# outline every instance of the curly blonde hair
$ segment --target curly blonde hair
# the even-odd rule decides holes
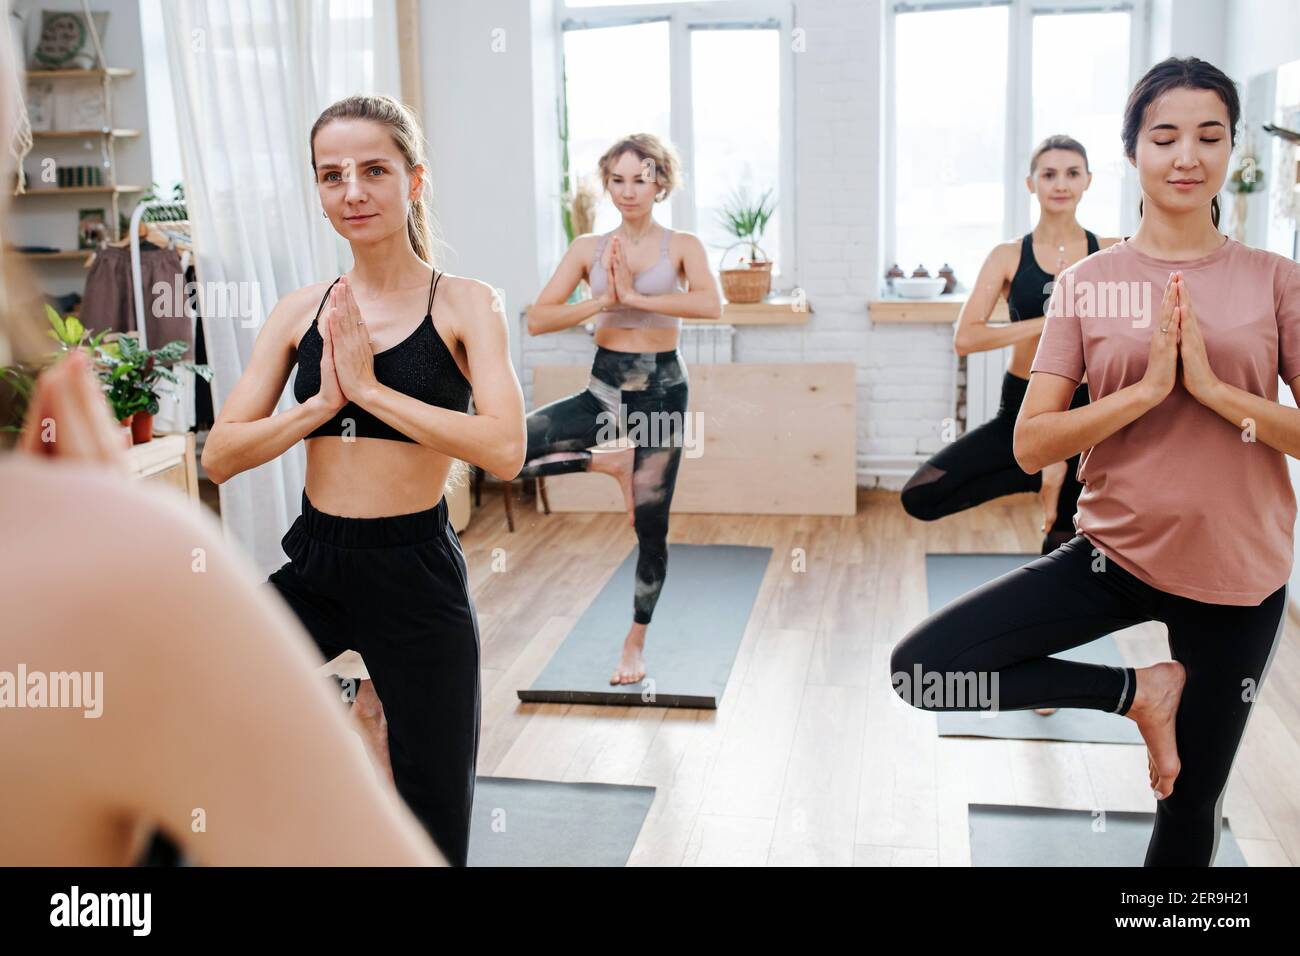
[[[599,158],[598,167],[602,187],[607,189],[614,165],[625,152],[632,151],[644,165],[651,164],[655,180],[660,187],[660,192],[656,194],[655,202],[663,202],[681,183],[681,162],[676,149],[652,133],[636,133],[620,138]]]

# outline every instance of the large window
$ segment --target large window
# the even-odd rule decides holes
[[[568,31],[563,35],[568,116],[570,172],[576,178],[594,175],[599,158],[615,139],[625,133],[648,132],[672,142],[671,125],[669,50],[669,25],[666,20],[620,26]],[[619,221],[619,213],[605,192],[598,208],[595,230],[610,231]],[[672,227],[671,203],[665,203],[656,208],[656,215],[664,225]],[[610,77],[625,77],[625,82],[611,82]]]
[[[700,3],[656,2],[595,3],[571,0],[560,9],[564,41],[562,53],[568,116],[570,173],[574,178],[594,176],[598,159],[617,138],[632,132],[651,132],[674,144],[682,162],[683,184],[669,201],[656,209],[656,219],[672,228],[695,232],[706,246],[713,267],[736,265],[744,249],[728,249],[734,241],[719,224],[719,214],[728,200],[739,194],[753,201],[769,190],[776,207],[759,243],[775,264],[774,275],[783,288],[794,284],[793,134],[789,4],[780,0],[718,0]],[[603,193],[593,228],[606,233],[618,225],[621,215]]]
[[[923,0],[893,4],[889,25],[888,109],[885,257],[909,273],[923,263],[933,276],[944,261],[952,265],[962,286],[968,289],[995,243],[1023,235],[1038,222],[1038,203],[1024,185],[1032,149],[1049,134],[1064,133],[1080,141],[1087,151],[1094,181],[1077,208],[1078,222],[1099,235],[1122,235],[1135,224],[1136,194],[1120,144],[1120,121],[1127,91],[1136,79],[1133,71],[1144,0]]]
[[[983,258],[1004,233],[1004,222],[1007,59],[1007,6],[925,11],[896,16],[895,124],[895,246],[892,258],[909,274],[922,263],[933,277],[946,261],[968,282],[973,280]]]
[[[1121,142],[1122,115],[1129,88],[1130,13],[1126,11],[1094,11],[1071,13],[1036,13],[1033,17],[1032,141],[1035,145],[1051,134],[1064,133],[1079,141],[1087,151],[1092,181],[1076,211],[1078,222],[1100,236],[1120,235],[1124,171],[1127,165]],[[1038,201],[1025,192],[1026,210],[1030,224],[1038,222]],[[1019,175],[1027,174],[1027,158],[1020,166]]]

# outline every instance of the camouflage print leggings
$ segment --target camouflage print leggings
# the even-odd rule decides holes
[[[649,624],[666,575],[669,512],[682,451],[689,384],[686,368],[678,351],[634,353],[597,348],[587,389],[538,408],[527,416],[527,452],[520,478],[589,471],[593,446],[624,436],[635,445],[633,484],[635,530],[639,545],[634,602],[634,621]],[[534,460],[560,452],[571,452],[573,457],[543,462]]]

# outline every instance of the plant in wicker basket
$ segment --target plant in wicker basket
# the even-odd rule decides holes
[[[720,275],[727,300],[734,303],[753,303],[761,301],[770,291],[772,264],[758,243],[774,211],[775,203],[771,198],[772,189],[768,189],[756,200],[750,200],[744,188],[734,192],[724,205],[718,217],[723,228],[738,240],[724,250],[723,258],[737,246],[749,245],[749,256],[742,268],[719,268]]]

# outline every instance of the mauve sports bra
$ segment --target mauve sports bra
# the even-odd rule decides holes
[[[398,344],[373,355],[374,376],[380,383],[426,403],[463,412],[467,411],[472,389],[435,326],[431,314],[432,301],[442,274],[435,270],[425,315],[417,328]],[[319,426],[305,437],[345,437],[345,426],[352,424],[352,436],[412,442],[416,441],[350,400],[327,422]],[[301,404],[320,390],[320,364],[323,342],[315,320],[297,345],[298,366],[293,389],[295,398]],[[329,295],[328,289],[317,311],[317,319]]]
[[[670,229],[663,227],[660,256],[654,265],[634,277],[633,286],[642,295],[659,295],[684,291],[668,253]],[[681,328],[680,317],[620,305],[610,310],[603,311],[595,317],[595,328]],[[606,271],[599,266],[611,232],[601,236],[591,263],[589,283],[594,298],[605,293],[608,283]]]

